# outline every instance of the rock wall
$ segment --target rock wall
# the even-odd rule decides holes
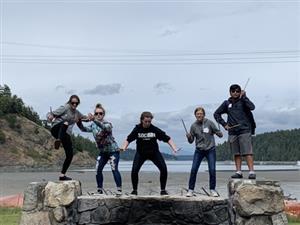
[[[79,181],[56,182],[34,182],[30,184],[24,194],[24,202],[22,216],[20,225],[123,225],[127,224],[132,225],[190,225],[195,224],[206,225],[287,225],[286,215],[283,212],[283,193],[278,183],[265,181],[265,182],[245,180],[231,180],[228,185],[229,195],[229,199],[207,197],[201,196],[189,198],[182,196],[129,196],[125,195],[118,197],[107,195],[100,195],[88,196],[82,195],[81,185]]]
[[[267,181],[245,180],[231,180],[228,185],[229,197],[229,210],[231,221],[233,225],[287,225],[288,223],[286,216],[284,213],[284,197],[283,192],[278,182],[274,181]]]

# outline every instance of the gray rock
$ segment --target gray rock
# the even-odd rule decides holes
[[[54,219],[58,222],[63,222],[67,217],[67,212],[65,207],[58,207],[54,209],[53,210],[53,215]]]
[[[129,216],[130,210],[129,208],[122,206],[121,206],[111,209],[110,214],[110,222],[113,223],[117,223],[126,224],[128,220]]]
[[[269,216],[253,216],[249,218],[237,217],[236,224],[237,225],[272,225],[272,222]]]
[[[288,221],[286,215],[287,214],[281,213],[277,214],[276,214],[271,217],[271,218],[273,225],[287,225],[288,223]]]
[[[25,212],[23,211],[21,219],[20,225],[52,225],[51,221],[50,223],[49,212],[47,211],[42,211],[31,213]]]
[[[282,190],[278,187],[266,185],[258,185],[244,184],[236,189],[233,198],[233,203],[236,207],[237,212],[242,216],[248,217],[254,215],[271,215],[276,214],[283,211],[284,205],[284,198]]]
[[[84,212],[80,213],[79,218],[79,225],[83,224],[87,224],[90,223],[91,219],[91,212],[89,211]]]
[[[110,214],[109,210],[108,209],[104,204],[103,206],[99,206],[98,208],[91,212],[91,222],[93,223],[100,224],[104,224],[109,222]]]
[[[90,210],[94,209],[98,207],[98,201],[97,199],[87,198],[83,199],[78,199],[78,212],[81,212]]]
[[[74,180],[74,181],[54,182],[48,182],[48,183],[45,188],[45,205],[49,207],[55,208],[59,206],[67,206],[71,204],[77,197],[80,192],[81,194],[81,189],[80,184],[79,182]]]
[[[43,208],[44,194],[44,189],[47,184],[47,182],[33,182],[29,184],[24,192],[24,196],[23,211],[31,211],[37,209],[35,210],[40,210]]]

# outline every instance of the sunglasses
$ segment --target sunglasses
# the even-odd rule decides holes
[[[75,106],[79,105],[79,102],[71,102],[72,105],[77,105]]]
[[[235,90],[231,91],[231,93],[240,93],[242,91],[240,90]]]
[[[97,115],[95,116],[99,115],[103,115],[105,113],[101,112],[95,112],[94,115]]]

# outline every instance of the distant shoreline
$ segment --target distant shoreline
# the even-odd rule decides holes
[[[300,171],[300,161],[256,161],[253,163],[257,166],[295,166],[295,168],[281,168],[275,169],[277,168],[267,169],[269,168],[263,169],[256,169],[259,171],[267,171],[265,172],[272,171]],[[0,166],[0,172],[59,172],[60,170],[60,166],[55,165],[57,166],[42,166],[44,167],[36,166],[31,167],[21,166]],[[70,171],[93,171],[94,169],[94,165],[90,166],[91,165],[83,166],[77,166],[75,165],[70,167]],[[229,166],[233,165],[232,169],[217,169],[218,172],[224,172],[233,171],[234,169],[234,162],[232,161],[217,161],[217,167],[218,165]],[[176,166],[177,163],[184,162],[182,163],[192,162],[192,160],[166,160],[167,166],[169,165]],[[131,164],[133,162],[130,160],[120,160],[120,162]],[[245,162],[243,162],[243,166],[247,166]],[[206,162],[201,163],[205,165]],[[172,172],[171,170],[168,172]]]

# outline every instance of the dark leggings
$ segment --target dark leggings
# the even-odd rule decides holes
[[[167,167],[164,159],[162,155],[159,151],[156,151],[150,154],[141,154],[138,152],[136,152],[133,163],[131,175],[133,190],[137,190],[138,184],[138,174],[140,169],[146,160],[150,160],[157,166],[160,171],[160,180],[161,190],[165,190],[166,185],[167,181],[167,175],[168,175],[167,171]]]
[[[71,163],[73,158],[73,149],[70,135],[66,133],[66,131],[68,127],[68,125],[66,125],[62,122],[52,127],[51,132],[52,136],[57,139],[60,139],[62,144],[65,151],[66,158],[63,164],[63,166],[61,172],[63,174],[65,174]]]

